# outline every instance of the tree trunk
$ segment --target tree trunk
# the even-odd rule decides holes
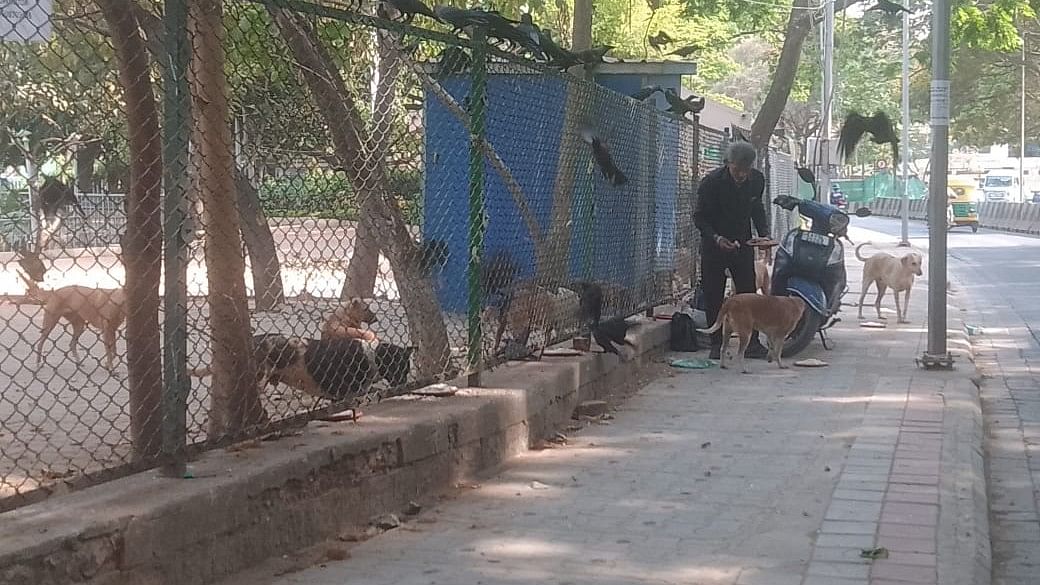
[[[255,297],[255,311],[270,311],[284,302],[284,292],[276,246],[266,217],[261,207],[257,190],[241,168],[236,167],[235,175],[237,203],[241,218],[243,239],[249,256]]]
[[[759,150],[767,146],[787,104],[798,71],[803,45],[813,25],[811,13],[803,9],[808,6],[808,0],[795,0],[788,21],[782,50],[765,99],[752,125],[751,134],[752,144]]]
[[[373,142],[370,154],[371,161],[362,168],[372,168],[385,162],[394,113],[393,106],[396,82],[400,65],[392,44],[392,38],[384,31],[374,31],[377,58],[376,69],[377,80],[373,98],[373,115],[374,125],[372,134]],[[354,241],[354,250],[346,271],[345,280],[340,297],[344,300],[356,297],[367,298],[373,295],[378,272],[380,249],[372,231],[374,211],[371,204],[373,197],[372,193],[359,193],[361,203]]]
[[[377,144],[371,140],[363,143],[363,137],[372,137],[361,122],[358,111],[330,57],[307,21],[291,12],[272,8],[271,12],[287,45],[293,53],[312,95],[328,126],[337,158],[347,171],[365,211],[362,222],[368,221],[379,248],[385,253],[391,265],[401,298],[413,343],[419,347],[416,360],[420,378],[442,375],[447,369],[450,353],[445,325],[431,280],[423,275],[412,259],[417,256],[417,247],[399,208],[387,200],[386,186],[388,182],[383,161],[369,155]],[[371,161],[370,166],[361,165],[358,161]]]
[[[209,289],[208,296],[210,316],[212,387],[209,432],[211,438],[238,434],[264,421],[266,416],[259,398],[253,355],[249,314],[244,278],[245,268],[235,196],[234,166],[226,80],[224,69],[223,26],[221,0],[191,0],[189,4],[193,48],[191,74],[194,121],[193,135],[199,150],[199,192],[204,205],[205,254]]]
[[[75,154],[76,176],[76,189],[81,193],[91,193],[95,191],[95,164],[102,151],[102,144],[100,140],[95,140],[86,143],[78,147]],[[154,94],[149,86],[149,90],[153,95],[154,102]]]
[[[125,268],[126,345],[132,443],[134,458],[153,458],[161,453],[162,356],[159,321],[162,238],[161,206],[162,156],[158,107],[150,75],[150,60],[128,0],[97,0],[110,29],[125,98],[130,157],[130,188],[126,194],[127,225],[123,240],[122,257]],[[100,152],[100,143],[91,143],[77,154],[80,188],[93,186],[93,164]]]

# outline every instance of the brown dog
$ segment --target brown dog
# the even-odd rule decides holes
[[[376,323],[377,317],[367,302],[359,298],[352,298],[335,309],[322,327],[322,339],[357,339],[365,341],[378,341],[375,333],[364,326]]]
[[[805,309],[805,303],[800,298],[768,296],[751,293],[743,293],[731,296],[723,304],[715,324],[709,329],[700,331],[709,335],[721,329],[723,342],[720,364],[721,368],[726,369],[726,351],[731,334],[736,333],[739,339],[738,360],[742,372],[747,373],[744,355],[755,329],[768,336],[769,361],[775,360],[781,369],[787,368],[782,363],[782,353],[784,342],[797,325],[801,318]]]
[[[899,323],[908,323],[907,315],[910,294],[916,276],[922,276],[922,254],[913,251],[899,258],[886,253],[878,253],[866,258],[860,255],[860,249],[870,243],[865,243],[856,247],[855,252],[857,259],[864,263],[858,317],[863,320],[863,306],[869,287],[873,283],[876,287],[875,309],[879,320],[886,319],[881,314],[881,302],[888,287],[893,290]],[[899,292],[904,292],[903,304],[900,303]]]
[[[771,286],[770,283],[770,267],[772,264],[772,250],[769,248],[758,248],[756,254],[758,257],[755,263],[756,283],[756,287],[759,292],[764,295],[770,295]]]
[[[74,359],[79,360],[78,349],[78,342],[87,325],[100,330],[106,353],[105,369],[112,370],[116,351],[116,339],[118,330],[125,318],[125,298],[123,289],[103,289],[72,285],[52,290],[41,290],[33,280],[22,276],[27,285],[27,295],[33,303],[37,303],[43,306],[44,317],[39,340],[36,346],[37,366],[42,363],[43,346],[52,331],[63,318],[71,324],[73,329],[70,345],[70,352]]]

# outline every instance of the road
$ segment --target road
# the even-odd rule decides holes
[[[973,234],[965,229],[949,233],[949,276],[968,301],[965,322],[983,328],[972,341],[978,353],[977,364],[987,378],[980,383],[986,431],[987,478],[990,506],[994,585],[1034,585],[1040,570],[1040,516],[1037,512],[1040,493],[1040,317],[1040,239],[986,230]],[[868,218],[854,222],[856,227],[867,228],[897,241],[900,231],[899,221],[879,218]],[[926,248],[928,232],[922,223],[911,223],[910,238],[913,245]]]

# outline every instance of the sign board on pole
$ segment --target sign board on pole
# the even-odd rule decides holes
[[[51,38],[52,26],[50,17],[52,12],[52,0],[0,0],[0,41],[18,43],[46,42]]]
[[[931,84],[930,99],[930,109],[931,111],[930,122],[932,126],[949,126],[950,122],[950,80],[933,80]]]

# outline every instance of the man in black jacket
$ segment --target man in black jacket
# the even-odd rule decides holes
[[[759,236],[769,237],[769,230],[762,198],[765,186],[765,176],[753,167],[756,156],[753,146],[746,142],[734,141],[727,148],[724,166],[706,175],[700,184],[693,222],[701,233],[701,283],[708,325],[712,325],[716,321],[724,299],[727,268],[732,276],[736,293],[755,293],[755,250],[746,243],[752,237],[751,228],[752,221]],[[745,356],[753,358],[765,358],[766,351],[755,332]],[[722,340],[720,331],[712,336],[711,359],[719,359]]]

